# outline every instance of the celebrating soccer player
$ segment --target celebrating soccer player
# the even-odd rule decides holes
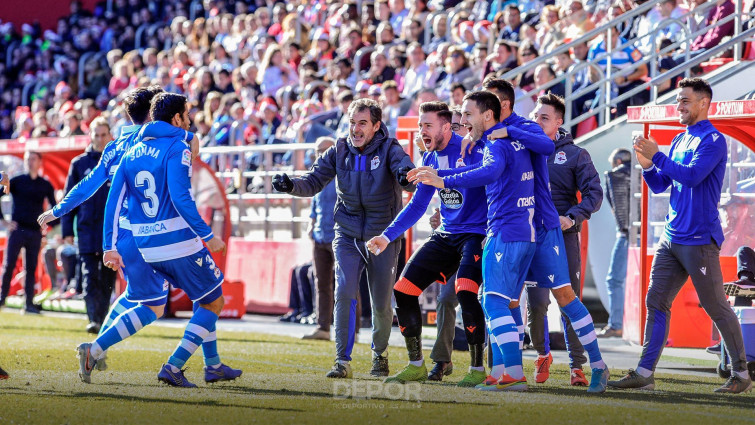
[[[509,138],[492,139],[488,136],[500,127],[501,104],[496,96],[488,92],[474,92],[465,96],[462,108],[462,123],[469,130],[472,141],[486,140],[482,163],[456,169],[431,171],[425,167],[422,171],[409,173],[411,179],[440,188],[454,189],[485,186],[488,210],[487,237],[483,252],[483,305],[493,353],[493,368],[488,379],[477,387],[484,390],[499,390],[522,391],[527,389],[527,382],[523,372],[519,328],[523,325],[518,303],[523,287],[525,276],[535,250],[536,231],[533,222],[535,211],[534,178],[529,151],[516,141]]]
[[[482,243],[485,236],[486,210],[484,186],[457,190],[451,189],[437,190],[441,199],[442,223],[425,244],[413,254],[394,288],[400,330],[405,339],[410,363],[397,375],[387,378],[385,382],[425,381],[428,375],[423,359],[421,338],[422,322],[418,296],[436,280],[446,285],[446,280],[456,273],[455,289],[461,308],[471,359],[469,372],[457,385],[464,387],[474,387],[486,378],[483,362],[483,348],[485,340],[484,314],[477,295],[482,279]],[[421,164],[437,169],[459,168],[465,166],[464,160],[460,157],[461,137],[451,130],[452,113],[445,103],[435,101],[421,104],[419,110],[419,123],[420,135],[427,152]],[[413,198],[386,230],[379,236],[372,238],[368,243],[368,249],[377,255],[419,220],[424,213],[436,189],[430,186],[419,184]],[[483,156],[483,148],[479,147],[467,161],[480,162]]]

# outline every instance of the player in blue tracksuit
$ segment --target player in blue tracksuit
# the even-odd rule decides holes
[[[137,332],[163,314],[168,292],[167,278],[183,289],[195,304],[194,314],[188,325],[183,339],[159,374],[158,379],[174,386],[196,387],[184,377],[181,368],[198,347],[202,346],[205,359],[205,381],[211,382],[236,378],[242,373],[222,364],[218,355],[214,325],[223,306],[222,287],[223,275],[200,240],[205,240],[212,251],[224,250],[225,244],[214,235],[198,214],[191,192],[191,162],[198,148],[196,144],[190,146],[187,139],[188,131],[184,131],[184,137],[152,137],[151,129],[170,125],[188,130],[189,122],[185,96],[162,92],[153,99],[150,114],[156,121],[141,129],[141,141],[125,154],[114,176],[106,208],[103,246],[105,264],[113,269],[121,266],[123,261],[117,249],[119,225],[130,228],[136,245],[144,260],[150,268],[137,284],[133,281],[130,291],[132,297],[144,300],[118,317],[110,329],[97,338],[94,343],[79,345],[80,357],[98,359],[103,350]],[[125,217],[120,215],[120,209],[124,204],[132,206]]]
[[[440,188],[456,189],[481,186],[485,186],[487,202],[487,237],[482,256],[483,278],[483,304],[494,357],[493,366],[490,375],[478,388],[485,390],[504,390],[521,391],[527,389],[526,379],[523,374],[521,349],[517,322],[521,322],[521,314],[517,320],[510,307],[517,302],[522,292],[525,276],[535,250],[536,233],[533,221],[535,212],[534,175],[529,152],[519,143],[509,138],[491,140],[488,135],[500,127],[501,102],[490,92],[473,92],[465,96],[462,108],[462,122],[470,131],[472,140],[487,140],[482,163],[457,169],[434,172],[425,169],[410,173],[411,179]]]
[[[133,125],[122,127],[119,137],[106,146],[97,165],[87,176],[74,186],[56,206],[40,215],[38,221],[41,226],[68,214],[92,196],[104,185],[109,183],[118,167],[124,154],[139,141],[139,133],[143,126],[149,119],[150,102],[154,96],[163,90],[158,86],[133,89],[124,100],[125,109]],[[139,253],[128,228],[123,228],[119,233],[118,247],[128,267],[123,270],[128,287],[113,304],[100,330],[99,335],[103,334],[112,324],[116,317],[133,308],[140,302],[149,300],[141,299],[138,293],[133,296],[130,292],[131,282],[139,281],[145,276],[151,275],[151,269],[144,261]],[[154,136],[194,138],[192,133],[186,134],[185,130],[168,125],[153,127]],[[97,365],[98,370],[106,370],[106,366],[104,354]],[[82,380],[89,383],[89,375],[84,372]],[[125,207],[122,214],[126,214]]]
[[[565,338],[571,355],[574,348],[587,350],[591,362],[592,376],[588,392],[605,392],[610,372],[602,359],[592,319],[586,308],[578,298],[571,284],[565,245],[558,212],[553,202],[552,198],[547,160],[554,150],[554,143],[543,131],[540,125],[515,114],[509,107],[503,106],[504,116],[502,123],[504,129],[493,134],[494,137],[512,137],[531,151],[533,168],[535,172],[535,194],[536,198],[535,223],[538,233],[537,247],[526,281],[536,282],[538,288],[550,289],[563,313]],[[535,375],[536,382],[544,382],[548,375],[542,371],[548,369],[552,360],[551,355],[537,359]],[[498,84],[499,99],[503,99],[502,105],[513,104],[514,95],[513,86],[505,80],[502,84]],[[571,371],[571,383],[576,384],[587,384],[580,367]],[[557,113],[552,105],[543,105],[541,98],[535,112],[541,114],[549,111],[555,120]],[[571,332],[575,333],[576,338],[568,337]]]
[[[670,310],[673,300],[689,277],[692,281],[701,305],[714,322],[731,357],[732,374],[729,380],[714,392],[737,393],[751,391],[752,383],[748,373],[741,328],[724,292],[719,256],[724,237],[718,211],[727,159],[727,141],[708,119],[708,112],[712,98],[712,89],[704,79],[688,78],[679,82],[680,92],[677,96],[677,109],[680,114],[680,123],[686,125],[686,131],[674,137],[668,156],[661,152],[653,139],[636,138],[634,148],[643,171],[643,178],[653,193],[663,193],[671,186],[669,207],[664,234],[655,251],[646,301],[647,311],[643,350],[638,367],[619,380],[608,382],[612,388],[638,388],[653,389],[655,385],[653,373],[666,343],[670,320]]]
[[[478,298],[478,289],[482,282],[482,244],[485,236],[486,216],[486,196],[484,187],[437,190],[441,199],[442,223],[425,244],[413,254],[394,287],[399,328],[405,339],[410,363],[396,375],[386,378],[385,382],[423,381],[429,377],[423,360],[421,339],[422,321],[418,296],[436,280],[443,284],[456,273],[455,290],[461,307],[465,330],[470,349],[471,362],[469,373],[459,382],[459,386],[472,387],[482,382],[486,377],[483,361],[483,347],[485,340],[485,317]],[[421,165],[435,169],[459,168],[465,166],[464,161],[460,156],[461,137],[451,131],[452,113],[444,102],[427,102],[420,105],[419,127],[421,136],[427,150]],[[384,251],[391,242],[397,239],[423,216],[436,190],[436,187],[420,184],[411,200],[382,234],[368,241],[367,246],[375,254]],[[484,148],[480,146],[466,161],[481,162]]]

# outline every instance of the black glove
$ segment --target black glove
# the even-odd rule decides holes
[[[404,166],[404,167],[399,168],[396,174],[397,180],[401,186],[407,186],[411,183],[407,179],[408,173],[412,168],[408,166]]]
[[[272,181],[272,185],[275,190],[279,192],[283,192],[288,193],[292,192],[294,188],[293,183],[289,177],[285,174],[278,174],[273,177]]]

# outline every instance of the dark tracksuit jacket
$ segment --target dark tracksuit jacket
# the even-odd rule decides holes
[[[353,346],[356,321],[356,301],[359,291],[359,281],[363,268],[367,268],[373,314],[373,349],[376,354],[382,354],[387,347],[392,321],[391,298],[399,249],[399,241],[394,241],[378,256],[370,254],[365,247],[365,242],[381,233],[394,219],[402,209],[402,189],[414,191],[413,185],[402,188],[397,181],[396,172],[404,166],[415,167],[396,139],[390,137],[386,126],[381,123],[380,128],[373,138],[361,151],[352,145],[348,138],[343,138],[316,160],[310,171],[302,177],[293,179],[293,196],[312,196],[322,190],[331,180],[335,179],[337,198],[334,211],[335,235],[333,247],[336,264],[336,278],[334,318],[337,359],[350,360]]]

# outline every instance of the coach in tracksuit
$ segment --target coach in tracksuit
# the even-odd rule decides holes
[[[593,213],[599,210],[603,197],[603,193],[599,176],[588,152],[574,144],[571,134],[559,126],[563,123],[563,113],[560,109],[560,103],[554,94],[550,93],[539,98],[538,103],[543,113],[537,114],[536,121],[555,144],[555,149],[548,159],[548,171],[552,198],[560,219],[568,263],[569,275],[572,287],[577,297],[581,297],[581,281],[580,276],[581,266],[579,234],[582,222],[589,219]],[[546,345],[546,319],[548,307],[550,303],[550,291],[546,288],[528,287],[528,320],[532,342],[539,355],[546,356],[550,350]],[[570,358],[570,368],[580,370],[587,360],[582,346],[569,321],[562,315],[565,325]],[[582,200],[578,201],[577,192],[581,192]]]
[[[115,280],[116,273],[102,264],[103,215],[107,199],[109,184],[107,184],[74,210],[72,214],[64,215],[61,219],[62,237],[72,244],[74,235],[74,220],[76,230],[81,268],[83,292],[89,323],[86,330],[91,333],[98,333],[108,311],[110,298]],[[92,142],[85,152],[74,159],[70,166],[65,189],[67,193],[97,166],[105,146],[112,138],[109,125],[104,118],[97,118],[92,123],[90,129]]]
[[[402,188],[413,191],[415,187],[406,180],[406,173],[415,166],[396,139],[390,137],[382,119],[382,110],[376,101],[361,98],[349,106],[350,129],[348,137],[341,139],[318,158],[310,171],[302,177],[291,179],[285,174],[274,176],[273,187],[280,192],[288,192],[295,196],[313,196],[335,178],[337,195],[334,217],[335,223],[335,237],[333,244],[336,266],[336,277],[334,322],[337,359],[327,376],[334,378],[351,378],[350,362],[355,336],[356,305],[359,294],[359,280],[363,270],[367,268],[373,319],[373,365],[370,373],[374,376],[389,376],[388,361],[385,355],[391,330],[392,320],[391,295],[395,279],[400,240],[393,241],[379,256],[371,255],[364,244],[373,237],[380,235],[402,209]]]
[[[609,382],[610,388],[655,388],[654,371],[667,340],[672,302],[689,276],[702,306],[717,327],[731,359],[732,373],[728,381],[714,392],[739,393],[751,390],[752,382],[748,374],[741,328],[724,292],[719,255],[724,238],[718,209],[728,156],[726,139],[707,118],[713,91],[705,80],[698,78],[684,78],[677,86],[682,89],[677,96],[677,110],[680,115],[680,123],[686,126],[686,131],[674,137],[668,156],[660,151],[654,140],[641,137],[635,139],[634,146],[638,161],[643,169],[643,178],[653,193],[662,193],[671,188],[669,207],[664,234],[657,246],[651,269],[650,284],[646,299],[647,311],[643,349],[638,367],[619,380]]]

